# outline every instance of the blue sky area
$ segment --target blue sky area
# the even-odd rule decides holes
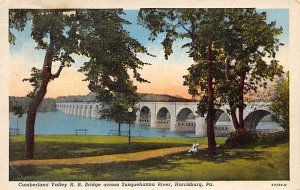
[[[36,43],[30,38],[31,29],[30,31],[31,24],[29,23],[23,32],[18,32],[14,31],[17,37],[16,44],[10,46],[11,55],[22,54],[25,49],[27,58],[32,60],[34,62],[38,59],[43,58],[45,52],[41,50],[36,50],[32,47]],[[156,41],[152,42],[148,40],[150,32],[142,26],[137,23],[137,18],[138,10],[125,10],[125,14],[127,14],[122,16],[133,24],[129,25],[125,25],[124,28],[129,31],[131,36],[139,41],[143,45],[151,49],[151,46],[155,46],[158,48],[162,48],[160,43],[163,35],[160,35]],[[288,47],[289,31],[289,14],[288,9],[258,9],[258,12],[263,12],[263,11],[267,12],[267,22],[276,21],[276,25],[283,28],[283,33],[278,37],[282,43],[284,43],[286,48]],[[179,49],[182,42],[176,42],[174,45]],[[155,53],[154,51],[149,53]]]
[[[288,45],[289,24],[289,13],[288,9],[257,9],[258,12],[267,12],[267,22],[269,23],[276,20],[276,24],[279,28],[281,26],[283,29],[283,34],[279,36],[280,42],[281,40],[284,44]],[[124,15],[124,18],[132,23],[131,25],[126,25],[125,28],[127,30],[131,33],[131,36],[139,40],[143,45],[147,45],[149,43],[148,39],[150,32],[142,26],[137,24],[137,20],[138,10],[125,10],[126,15]]]
[[[125,10],[125,15],[121,16],[132,23],[131,25],[125,25],[124,28],[129,31],[130,35],[134,38],[138,40],[141,44],[147,48],[149,53],[156,55],[156,57],[152,57],[145,55],[139,55],[140,59],[145,62],[151,63],[152,65],[143,68],[141,75],[152,83],[147,86],[137,86],[143,92],[148,93],[147,89],[158,89],[158,93],[165,93],[173,95],[169,93],[172,91],[174,95],[188,96],[187,89],[186,87],[182,87],[183,80],[182,76],[187,74],[187,69],[193,62],[181,47],[188,40],[177,40],[173,45],[173,53],[168,60],[164,60],[164,52],[161,44],[164,34],[159,35],[157,39],[153,42],[148,40],[150,32],[142,26],[137,24],[137,18],[138,10]],[[22,79],[30,75],[30,68],[34,66],[38,68],[41,68],[45,53],[45,50],[35,50],[36,43],[31,39],[31,24],[29,23],[23,32],[12,31],[17,37],[15,45],[10,45],[10,58],[11,74],[10,93],[12,95],[25,95],[30,87],[26,84],[22,83]],[[258,9],[259,13],[265,11],[267,14],[267,22],[276,21],[276,25],[283,28],[283,33],[277,38],[286,45],[281,48],[277,56],[283,66],[284,65],[285,70],[288,70],[288,56],[289,34],[289,13],[288,9]],[[70,68],[68,70],[74,70],[69,75],[72,76],[77,70],[87,59],[79,56],[75,56],[75,64]],[[55,83],[57,87],[61,81],[61,93],[54,94],[49,96],[54,97],[60,95],[66,95],[63,83],[67,81],[67,78],[60,77]],[[79,77],[78,82],[86,90],[82,90],[82,93],[88,93],[87,85],[82,82],[83,76],[75,75]],[[17,92],[16,86],[22,86],[22,92]],[[64,69],[62,76],[68,75],[67,70],[68,69]],[[164,73],[164,75],[159,75],[159,73]],[[78,94],[80,91],[75,93],[73,94]]]

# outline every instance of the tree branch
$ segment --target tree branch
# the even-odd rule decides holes
[[[191,36],[192,32],[186,28],[182,22],[178,21],[178,25],[179,23],[185,31],[186,30]]]
[[[63,63],[62,63],[59,68],[55,74],[51,75],[51,79],[54,80],[54,79],[59,77],[61,72],[64,67],[65,67]]]
[[[51,73],[52,61],[54,48],[54,44],[52,43],[50,43],[47,49],[44,60],[42,71],[43,74],[47,76],[48,75]]]

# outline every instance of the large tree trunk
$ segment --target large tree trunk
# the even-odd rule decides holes
[[[208,90],[207,88],[208,94],[208,108],[207,123],[207,127],[208,145],[208,152],[209,156],[213,156],[216,155],[216,146],[214,128],[214,97],[212,79],[213,81],[212,70],[212,57],[211,53],[212,49],[212,44],[210,41],[208,44],[208,73],[207,77],[208,83]]]
[[[47,87],[50,79],[52,78],[51,73],[52,62],[53,50],[53,43],[50,43],[45,56],[42,71],[42,79],[41,84],[37,92],[29,106],[29,108],[27,112],[26,124],[25,145],[25,149],[24,158],[27,159],[33,159],[34,149],[34,144],[35,128],[34,130],[35,124],[36,116],[39,105],[41,104],[47,91]]]
[[[244,105],[244,92],[245,76],[246,76],[244,71],[242,69],[240,76],[240,85],[239,94],[240,92],[239,99],[240,99],[239,102],[240,102],[239,107],[239,127],[240,129],[244,129],[244,119],[243,115]]]
[[[26,127],[25,147],[25,156],[24,154],[25,159],[33,159],[34,147],[34,137],[35,133],[34,129],[36,117],[37,110],[43,99],[47,91],[47,88],[48,82],[44,81],[41,86],[39,90],[34,98],[30,104],[27,112]]]

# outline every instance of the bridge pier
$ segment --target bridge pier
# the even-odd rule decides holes
[[[201,117],[199,116],[195,118],[196,127],[195,128],[195,134],[196,136],[205,137],[207,136],[207,127],[206,122],[204,117]]]
[[[140,113],[139,109],[136,113],[136,119],[135,123],[138,123],[136,124],[140,123]]]
[[[156,127],[156,121],[157,119],[155,114],[152,114],[150,120],[150,127]]]
[[[176,131],[176,118],[172,117],[174,118],[171,117],[170,122],[170,131]]]

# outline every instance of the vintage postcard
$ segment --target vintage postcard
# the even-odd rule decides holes
[[[90,0],[62,1],[34,1],[0,0],[1,47],[0,52],[2,60],[0,64],[1,113],[1,183],[5,189],[181,189],[287,189],[300,190],[299,173],[300,161],[299,104],[300,68],[297,56],[300,51],[299,40],[300,2],[296,0],[278,1],[162,1],[94,1]]]

